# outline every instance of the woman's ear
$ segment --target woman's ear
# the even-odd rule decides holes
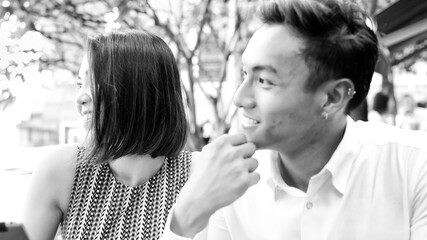
[[[323,107],[325,112],[331,113],[336,112],[341,110],[341,109],[345,111],[349,101],[351,100],[356,93],[354,89],[355,88],[353,83],[350,79],[344,78],[340,79],[326,83],[325,89],[327,94],[327,98],[326,102]]]

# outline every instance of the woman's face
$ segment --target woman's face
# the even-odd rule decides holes
[[[78,111],[82,117],[83,125],[85,130],[89,130],[92,117],[93,105],[93,101],[91,91],[91,81],[89,71],[89,65],[88,60],[86,54],[82,61],[81,66],[79,72],[77,83],[79,90],[76,97],[76,106]]]

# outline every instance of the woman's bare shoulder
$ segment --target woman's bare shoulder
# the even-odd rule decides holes
[[[39,162],[36,171],[45,171],[50,175],[57,175],[61,176],[62,174],[67,173],[71,170],[75,169],[76,164],[77,160],[78,146],[77,144],[66,144],[62,145],[58,145],[42,147],[37,150],[37,156],[35,156]]]
[[[65,145],[59,145],[43,147],[38,149],[38,154],[39,162],[34,171],[33,182],[37,184],[41,187],[40,191],[48,194],[52,194],[52,196],[64,211],[68,203],[74,178],[77,161],[78,149],[78,144],[67,144]]]
[[[60,145],[44,147],[39,147],[30,149],[31,153],[31,160],[35,162],[35,166],[33,170],[32,178],[25,203],[23,214],[23,222],[30,236],[38,238],[34,236],[45,236],[37,239],[47,239],[47,236],[53,236],[60,221],[67,210],[71,192],[77,160],[78,147],[74,144],[68,145]]]

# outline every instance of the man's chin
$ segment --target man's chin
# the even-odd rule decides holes
[[[260,141],[259,140],[254,131],[256,130],[253,128],[246,128],[241,125],[238,125],[238,127],[231,128],[229,132],[229,134],[234,134],[241,133],[245,135],[248,142],[250,142],[254,143],[257,147],[258,149],[258,144],[256,143]]]
[[[242,129],[240,133],[242,133],[246,136],[246,140],[249,142],[251,142],[255,144],[258,150],[261,145],[262,145],[260,141],[259,140],[259,139],[253,132],[245,130],[246,129]]]
[[[244,130],[240,133],[242,133],[245,135],[248,142],[251,142],[255,144],[257,150],[264,150],[269,149],[269,144],[268,139],[264,138],[262,135],[258,135],[253,132],[249,131],[244,131]]]

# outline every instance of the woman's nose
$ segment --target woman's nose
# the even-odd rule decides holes
[[[92,101],[92,98],[90,92],[82,90],[78,93],[76,100],[78,104],[83,105],[87,104]]]
[[[253,97],[253,91],[251,82],[247,79],[242,82],[236,91],[235,95],[234,96],[233,101],[236,107],[241,108],[239,107],[248,109],[253,108],[256,106],[255,101]]]

